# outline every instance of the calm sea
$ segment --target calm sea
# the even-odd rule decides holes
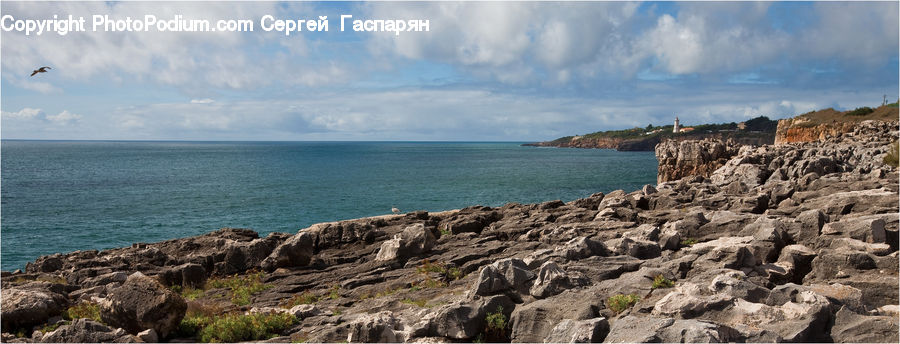
[[[293,233],[314,223],[386,214],[395,206],[405,212],[416,210],[440,211],[475,205],[499,206],[509,202],[531,203],[557,199],[567,201],[617,189],[631,191],[655,182],[657,162],[652,152],[618,152],[611,150],[520,147],[518,143],[335,142],[108,142],[78,141],[6,141],[2,141],[0,231],[3,270],[15,270],[41,255],[87,249],[103,249],[201,234],[223,227],[249,227],[263,234],[276,231]]]

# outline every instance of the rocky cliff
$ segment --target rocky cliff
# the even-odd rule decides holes
[[[680,141],[670,140],[662,142],[655,147],[655,152],[658,162],[658,183],[676,180],[693,175],[707,177],[714,171],[725,164],[730,158],[737,154],[739,146],[732,141],[725,142],[715,139]]]
[[[830,137],[838,136],[853,130],[857,123],[846,122],[823,124],[813,124],[803,118],[792,118],[778,121],[778,126],[775,136],[774,144],[778,145],[788,143],[822,141]]]
[[[898,134],[897,123],[865,122],[844,135],[821,142],[738,148],[723,143],[677,144],[660,149],[666,157],[722,162],[722,167],[677,168],[669,178],[712,170],[707,178],[693,175],[630,192],[619,190],[569,202],[553,201],[537,204],[510,204],[495,208],[478,206],[440,213],[418,212],[320,224],[289,234],[274,234],[261,238],[251,230],[224,229],[201,236],[104,251],[84,251],[40,257],[22,272],[2,272],[2,340],[6,342],[217,341],[251,340],[333,342],[485,341],[492,342],[898,342],[898,172],[880,160]]]

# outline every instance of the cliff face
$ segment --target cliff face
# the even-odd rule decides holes
[[[524,144],[524,146],[548,147],[571,148],[587,148],[610,149],[616,149],[624,140],[620,138],[584,138],[576,136],[569,140],[563,141],[548,141]]]
[[[851,131],[859,123],[841,122],[814,125],[804,118],[793,118],[789,119],[779,120],[775,136],[774,144],[778,145],[788,143],[823,141],[829,137],[834,137]]]
[[[705,139],[697,141],[677,141],[671,140],[662,142],[656,146],[655,151],[658,161],[658,183],[677,180],[690,175],[709,177],[711,173],[723,165],[733,156],[737,153],[738,147],[733,141],[725,142],[714,139]]]

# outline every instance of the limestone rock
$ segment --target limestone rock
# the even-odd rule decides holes
[[[112,326],[120,327],[132,334],[136,334],[146,329],[154,329],[160,336],[164,338],[174,331],[178,326],[185,313],[187,306],[181,296],[164,287],[156,281],[140,273],[134,273],[128,277],[125,283],[111,291],[106,301],[101,303],[100,314],[103,321]]]
[[[601,342],[605,338],[609,331],[609,325],[607,320],[603,317],[585,320],[578,320],[566,319],[557,324],[550,332],[550,334],[544,339],[543,343],[596,343]]]

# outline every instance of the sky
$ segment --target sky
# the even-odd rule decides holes
[[[683,125],[737,122],[756,117],[785,118],[823,108],[849,109],[880,105],[884,94],[893,103],[900,93],[898,2],[231,2],[1,2],[0,13],[18,20],[85,16],[87,32],[27,34],[16,30],[0,31],[0,134],[3,139],[171,140],[537,141],[597,131],[670,124],[677,115]],[[112,19],[141,18],[151,13],[161,19],[252,19],[254,32],[91,32],[92,15],[108,15]],[[358,19],[429,20],[429,32],[370,32],[340,31],[341,14]],[[329,32],[264,32],[259,23],[265,15],[288,20],[328,18]],[[50,72],[29,76],[39,66],[51,66]]]

